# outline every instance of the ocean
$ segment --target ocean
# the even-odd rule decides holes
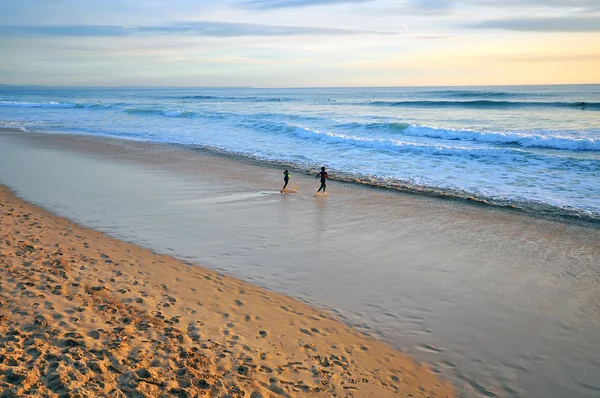
[[[0,86],[0,128],[19,128],[27,131],[112,137],[130,140],[177,144],[222,152],[264,163],[312,172],[323,166],[327,167],[331,178],[431,195],[467,199],[489,204],[517,208],[532,212],[600,222],[600,85],[557,85],[551,86],[437,87],[264,89],[240,88],[57,88]]]
[[[110,236],[222,272],[327,310],[362,333],[384,341],[430,367],[431,371],[453,382],[460,397],[598,397],[600,393],[600,230],[598,222],[598,111],[593,109],[599,86],[552,87],[253,90],[249,89],[71,89],[67,90],[3,88],[0,99],[0,182],[25,200]],[[316,171],[324,164],[331,174],[327,197],[314,197]],[[281,195],[283,165],[291,170],[291,187],[298,186],[298,194]],[[477,201],[439,199],[440,195]]]

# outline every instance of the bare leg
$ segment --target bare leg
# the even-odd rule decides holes
[[[322,189],[324,194],[325,194],[325,183],[322,183],[318,190],[317,189],[316,195],[318,195],[318,194]]]

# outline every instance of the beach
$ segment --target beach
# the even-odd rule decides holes
[[[336,320],[331,313],[314,309],[296,300],[247,284],[228,276],[129,244],[77,225],[18,199],[6,187],[0,187],[1,236],[0,307],[0,387],[2,397],[19,396],[263,396],[453,396],[452,386],[439,380],[426,366],[420,365],[381,342],[368,338]]]
[[[552,219],[534,218],[520,212],[471,203],[371,188],[330,180],[327,197],[315,198],[313,190],[319,186],[314,176],[290,169],[298,195],[280,195],[281,170],[230,156],[185,147],[82,136],[45,134],[5,130],[0,137],[0,181],[26,200],[87,227],[155,252],[172,256],[185,263],[186,276],[176,277],[173,270],[154,259],[129,268],[145,278],[159,278],[151,309],[138,302],[140,288],[116,295],[119,300],[131,298],[126,304],[149,311],[160,310],[164,317],[182,316],[177,326],[185,336],[190,321],[189,302],[174,314],[167,296],[183,302],[184,291],[196,303],[203,275],[210,275],[218,292],[222,278],[235,277],[269,291],[267,295],[280,293],[302,301],[300,313],[327,314],[356,331],[349,333],[384,342],[426,366],[426,373],[451,382],[459,396],[563,396],[569,393],[592,397],[598,392],[597,336],[598,278],[594,271],[598,263],[600,233],[596,228]],[[217,312],[209,311],[220,323],[206,336],[222,345],[234,334],[257,352],[248,341],[267,343],[259,334],[298,336],[297,343],[322,337],[324,327],[312,324],[311,317],[294,320],[292,330],[284,330],[281,305],[265,312],[274,316],[271,330],[259,321],[252,330],[230,332],[229,322],[237,329],[247,322],[226,320],[222,313],[265,317],[250,310],[249,294],[241,296],[236,286]],[[102,277],[80,270],[91,279],[90,286],[124,283],[124,277],[116,279],[114,263],[121,262],[104,245],[95,256],[96,263],[107,267]],[[369,343],[352,343],[352,351],[371,360],[382,360]],[[175,278],[188,283],[190,291],[176,287]],[[377,384],[370,382],[354,395],[359,396]]]
[[[599,0],[551,1],[246,0],[90,2],[62,1],[0,1],[0,344],[0,397],[315,397],[600,398],[600,79]]]
[[[470,198],[494,205],[514,207],[536,214],[550,213],[578,219],[600,220],[598,169],[600,162],[600,133],[597,115],[600,108],[600,85],[549,86],[432,87],[262,89],[242,88],[50,88],[7,87],[0,91],[0,127],[74,135],[87,135],[201,148],[267,164],[315,172],[325,165],[336,179],[367,185],[462,199]]]

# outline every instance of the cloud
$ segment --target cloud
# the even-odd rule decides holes
[[[555,54],[524,53],[510,55],[506,54],[500,55],[489,55],[467,56],[457,56],[452,58],[459,60],[471,62],[475,60],[479,61],[484,60],[495,62],[514,62],[527,63],[570,62],[589,62],[600,61],[600,54],[592,53]]]
[[[88,25],[66,25],[64,26],[0,26],[0,34],[8,36],[66,36],[87,37],[96,36],[100,37],[111,36],[128,36],[132,34],[133,30],[129,28],[116,26]]]
[[[567,54],[565,55],[525,55],[512,57],[507,61],[526,62],[575,62],[584,61],[582,62],[591,61],[600,61],[600,54]]]
[[[412,0],[405,2],[405,9],[410,12],[419,13],[444,13],[451,9],[456,5],[457,1],[453,0]]]
[[[240,23],[217,22],[207,21],[198,21],[196,22],[186,22],[160,26],[139,26],[135,27],[102,25],[63,25],[41,26],[0,26],[0,34],[7,36],[66,36],[89,37],[114,37],[148,35],[169,35],[223,37],[261,36],[325,35],[342,35],[368,33],[381,34],[390,34],[395,32],[380,32],[357,30],[299,26],[286,26]]]
[[[403,0],[399,1],[387,0],[381,0],[375,3],[380,6],[379,11],[390,14],[431,15],[438,15],[454,13],[456,15],[465,15],[469,9],[475,8],[516,13],[522,13],[522,15],[531,15],[531,12],[536,12],[553,13],[557,15],[564,15],[568,12],[574,15],[588,15],[600,11],[600,3],[596,0]],[[255,1],[268,1],[266,0],[252,0]]]
[[[334,4],[345,4],[358,3],[371,2],[375,0],[246,0],[239,3],[239,4],[248,8],[265,9],[289,8],[296,7],[303,7]]]
[[[409,37],[412,38],[420,40],[443,40],[451,38],[453,36],[435,35],[415,35]]]
[[[474,5],[501,6],[511,5],[512,6],[532,6],[530,5],[565,9],[566,8],[599,9],[598,0],[465,0],[465,1]]]
[[[459,0],[406,0],[400,1],[378,0],[241,0],[238,4],[245,8],[264,10],[290,8],[294,8],[342,4],[346,5],[355,4],[371,3],[375,6],[379,5],[384,7],[383,9],[396,13],[423,14],[432,14],[445,13],[453,7]]]
[[[593,32],[600,31],[600,17],[550,17],[548,18],[522,18],[512,19],[490,20],[466,26],[471,28],[492,29],[496,29],[516,31],[545,32]]]

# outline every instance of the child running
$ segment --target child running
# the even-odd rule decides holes
[[[286,191],[286,188],[288,184],[290,176],[288,171],[287,169],[283,171],[284,177],[284,185],[280,192],[283,193]]]
[[[319,172],[315,178],[315,179],[320,177],[320,179],[321,185],[317,191],[316,190],[315,196],[318,196],[319,192],[323,189],[323,195],[326,195],[326,179],[328,178],[328,174],[325,170],[325,167],[321,167],[321,171]]]

